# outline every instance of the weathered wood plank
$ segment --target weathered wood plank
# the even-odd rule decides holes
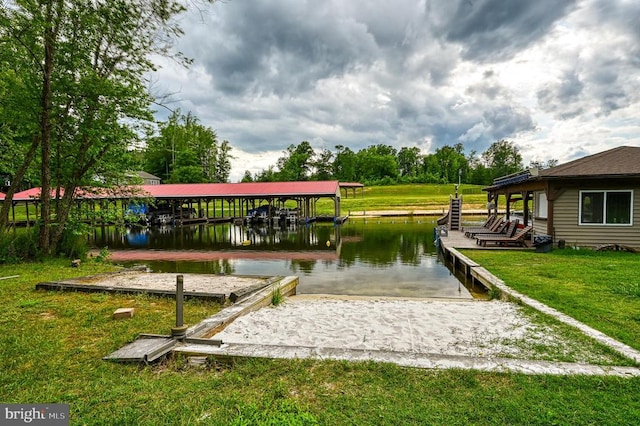
[[[264,288],[265,287],[271,285],[276,282],[281,280],[284,277],[274,277],[274,278],[265,282],[252,285],[243,289],[240,289],[230,293],[230,297],[229,298],[231,302],[236,303],[244,299],[249,296],[253,293]]]
[[[12,276],[0,277],[0,280],[11,279],[20,277],[20,275],[14,275]]]
[[[163,356],[172,350],[177,343],[175,339],[168,337],[149,337],[141,336],[136,340],[128,344],[107,356],[102,359],[121,362],[152,362]]]
[[[147,289],[120,287],[110,287],[87,284],[77,284],[57,282],[42,282],[35,285],[37,290],[62,291],[72,291],[92,293],[98,292],[122,294],[135,294],[133,295],[144,294],[166,297],[175,297],[175,290]],[[225,302],[226,298],[225,294],[216,293],[194,292],[184,292],[184,298],[198,298],[202,299],[213,300],[221,304]]]

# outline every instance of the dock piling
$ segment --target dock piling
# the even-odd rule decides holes
[[[177,275],[176,284],[176,322],[175,326],[171,330],[171,334],[173,338],[178,339],[184,339],[186,336],[187,325],[186,327],[183,322],[184,304],[184,279],[183,275]]]

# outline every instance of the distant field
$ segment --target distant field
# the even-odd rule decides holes
[[[343,193],[341,200],[341,214],[347,214],[351,211],[382,210],[448,210],[450,195],[455,195],[455,188],[453,184],[409,184],[405,185],[379,186],[365,187],[363,195],[361,190],[357,190],[355,199],[351,191],[346,198]],[[477,193],[474,194],[463,195],[463,209],[486,209],[486,193]],[[318,204],[318,214],[333,214],[333,201],[321,199]],[[482,187],[473,185],[462,185],[461,192],[467,190],[479,191]]]

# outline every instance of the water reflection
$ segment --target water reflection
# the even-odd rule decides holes
[[[107,247],[119,263],[145,263],[154,271],[184,273],[218,273],[248,275],[296,275],[300,276],[299,293],[319,293],[376,296],[471,298],[471,294],[438,258],[433,238],[433,222],[398,218],[390,220],[349,221],[341,226],[319,223],[289,227],[248,227],[229,224],[206,225],[186,227],[164,227],[121,230],[113,227],[94,229],[92,243],[98,248]]]

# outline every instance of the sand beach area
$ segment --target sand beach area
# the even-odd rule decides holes
[[[411,353],[471,356],[515,356],[529,345],[543,340],[548,343],[556,338],[543,327],[532,324],[515,304],[500,301],[381,298],[332,296],[328,295],[298,295],[286,298],[285,302],[275,307],[269,307],[241,316],[214,337],[228,343],[365,350],[380,350]]]

